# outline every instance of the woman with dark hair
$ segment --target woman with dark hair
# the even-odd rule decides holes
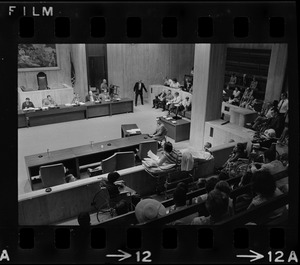
[[[256,195],[252,200],[252,201],[248,207],[247,210],[254,208],[259,205],[266,202],[275,197],[279,196],[283,193],[276,187],[276,183],[274,178],[273,177],[268,171],[258,171],[253,174],[252,179],[252,188]],[[259,222],[263,222],[274,219],[281,216],[286,210],[285,206],[275,210],[266,216],[264,216],[264,219]]]
[[[208,195],[207,199],[205,203],[206,208],[210,215],[208,217],[204,216],[194,218],[192,222],[193,225],[212,225],[225,219],[229,217],[229,211],[228,207],[229,203],[229,198],[227,194],[216,189],[213,189]]]
[[[224,164],[222,167],[223,168],[225,168],[230,163],[235,162],[240,158],[247,158],[247,151],[245,150],[246,148],[246,144],[242,143],[237,143],[237,144],[234,148],[232,152],[232,153],[228,159]]]

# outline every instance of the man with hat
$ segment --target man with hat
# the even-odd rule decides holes
[[[137,219],[139,223],[145,223],[151,220],[156,219],[165,215],[166,215],[166,209],[159,201],[152,199],[143,199],[136,205],[135,210],[135,214]]]

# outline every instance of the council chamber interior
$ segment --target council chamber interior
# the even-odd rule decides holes
[[[288,44],[252,44],[131,44],[19,44],[18,53],[18,208],[20,225],[78,225],[78,215],[88,213],[91,226],[138,224],[135,209],[139,202],[150,198],[159,202],[165,211],[162,215],[143,224],[163,225],[168,224],[192,224],[192,218],[212,216],[207,202],[210,192],[207,187],[215,180],[214,191],[220,181],[229,188],[226,207],[232,211],[213,223],[264,224],[285,224],[288,219],[288,138]],[[148,163],[150,154],[161,158],[166,152],[165,143],[171,143],[173,149],[187,155],[192,166],[183,165],[184,158],[179,164],[159,166]],[[258,173],[264,175],[266,171],[272,178],[273,191],[266,197],[254,190],[254,175]],[[119,196],[112,198],[105,187],[108,173],[118,171]],[[153,135],[159,123],[167,129],[162,140],[155,140]],[[243,148],[244,156],[233,160],[239,146]],[[160,98],[164,92],[172,94],[173,99],[168,100]],[[119,213],[117,209],[121,202],[127,206]],[[188,98],[190,102],[189,109],[182,103]],[[178,193],[179,186],[184,186],[185,192]],[[273,154],[270,158],[266,156],[266,151]],[[181,205],[177,200],[180,193]],[[257,206],[249,208],[258,201]],[[145,87],[139,86],[139,80]]]

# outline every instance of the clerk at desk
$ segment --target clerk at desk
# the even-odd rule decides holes
[[[53,107],[58,105],[52,98],[50,95],[47,95],[47,98],[43,99],[42,102],[42,106],[45,107]]]
[[[22,103],[22,109],[34,108],[34,104],[29,100],[31,99],[27,97],[25,102]]]

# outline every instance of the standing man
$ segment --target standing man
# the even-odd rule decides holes
[[[100,86],[100,93],[107,92],[108,88],[107,81],[106,79],[103,79],[103,81]]]
[[[135,97],[135,106],[137,106],[138,95],[139,96],[140,94],[141,101],[142,106],[143,104],[143,88],[147,93],[147,88],[146,90],[144,83],[143,85],[142,80],[139,80],[139,81],[135,83],[134,87]]]

